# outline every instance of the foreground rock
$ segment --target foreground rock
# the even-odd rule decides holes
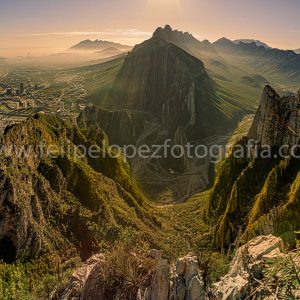
[[[86,261],[86,263],[80,268],[74,271],[68,285],[65,289],[60,297],[61,300],[76,299],[83,299],[88,300],[97,299],[99,300],[104,299],[104,288],[100,277],[101,271],[101,267],[105,260],[104,256],[101,254],[96,254]],[[55,297],[52,298],[55,299]]]
[[[151,250],[148,257],[153,260],[154,266],[153,270],[149,272],[150,277],[149,280],[143,280],[137,292],[135,300],[205,300],[204,286],[197,257],[191,254],[177,260],[176,266],[170,266],[167,260],[162,258],[162,252],[155,250]],[[81,268],[75,270],[66,288],[57,297],[57,295],[51,299],[69,300],[73,299],[86,300],[107,300],[107,295],[105,292],[105,279],[101,276],[102,272],[105,267],[105,257],[100,254],[91,257]],[[114,293],[119,294],[118,288],[117,286]],[[112,300],[115,295],[109,295]]]
[[[281,255],[284,247],[282,239],[270,235],[268,236],[260,236],[255,238],[243,246],[239,248],[233,260],[228,274],[222,278],[220,282],[214,284],[214,287],[212,293],[215,299],[230,300],[234,300],[243,299],[250,294],[253,280],[262,278],[262,269],[266,260],[277,257]]]
[[[102,276],[105,274],[105,257],[102,255],[96,255],[91,258],[80,268],[75,271],[72,276],[68,285],[60,296],[54,299],[67,300],[73,299],[86,300],[90,300],[94,299],[101,300],[115,299],[134,300],[204,300],[208,299],[221,300],[237,300],[244,299],[249,296],[257,285],[257,282],[263,278],[263,269],[266,261],[278,257],[285,257],[283,253],[283,241],[279,238],[270,235],[257,237],[238,249],[234,258],[232,261],[229,272],[206,293],[204,286],[202,273],[199,267],[199,262],[196,256],[191,253],[183,257],[178,259],[174,265],[169,265],[167,260],[163,259],[162,252],[155,250],[149,251],[147,260],[151,260],[150,269],[141,280],[134,293],[124,293],[124,285],[120,286],[115,286],[108,294],[106,289],[107,279]],[[128,295],[132,295],[128,298],[119,298],[115,295]],[[130,255],[137,256],[132,253]]]

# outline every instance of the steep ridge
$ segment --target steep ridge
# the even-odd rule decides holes
[[[191,34],[187,32],[177,31],[179,30],[173,30],[170,25],[166,25],[164,28],[160,27],[158,27],[155,31],[153,35],[153,37],[162,39],[171,43],[178,46],[179,47],[192,54],[197,56],[200,52],[211,52],[217,55],[217,54],[213,46],[208,40],[200,41],[197,39]]]
[[[166,129],[170,130],[170,134],[174,134],[177,128],[180,126],[187,129],[189,133],[189,139],[194,139],[222,132],[222,128],[228,128],[230,121],[226,119],[218,108],[218,101],[215,95],[216,87],[214,83],[209,77],[205,70],[203,63],[176,46],[165,41],[159,38],[154,37],[140,45],[136,46],[132,52],[127,56],[114,84],[113,101],[114,109],[124,109],[140,111],[152,114]],[[217,119],[223,126],[219,126],[221,124],[210,124],[213,126],[207,126],[211,119]]]
[[[267,49],[271,48],[270,46],[263,42],[259,40],[249,39],[239,39],[232,41],[236,44],[239,44],[240,42],[244,43],[248,43],[249,44],[254,43],[258,46],[262,46],[266,48]]]
[[[250,139],[258,140],[262,145],[268,145],[272,147],[276,146],[287,145],[292,146],[298,143],[300,131],[300,122],[298,110],[299,110],[300,106],[299,98],[300,94],[293,96],[286,96],[280,97],[270,86],[266,86],[263,93],[261,103],[256,114],[253,124],[249,132],[248,137]]]
[[[101,128],[95,126],[87,130],[78,128],[73,121],[63,121],[56,116],[36,115],[23,123],[8,127],[1,138],[0,177],[1,200],[0,211],[0,259],[5,262],[24,261],[35,258],[44,254],[59,253],[65,260],[79,254],[82,258],[86,258],[99,249],[109,248],[110,244],[119,239],[126,228],[136,228],[149,242],[159,240],[150,236],[159,228],[159,224],[151,212],[151,207],[132,179],[129,167],[121,157],[115,158],[108,156],[106,152],[108,145],[103,142],[107,139]],[[98,145],[101,154],[99,158],[84,157],[83,146],[88,147]]]
[[[299,96],[280,97],[270,86],[266,86],[263,92],[261,103],[247,138],[242,139],[233,149],[231,154],[221,164],[210,197],[207,213],[208,218],[212,220],[212,224],[217,224],[215,228],[215,241],[217,246],[224,250],[231,248],[232,244],[237,245],[259,234],[274,234],[279,235],[292,246],[295,241],[295,231],[300,229],[298,223],[300,207],[300,184],[299,139],[300,133]],[[236,154],[235,149],[244,150],[243,156]]]
[[[110,96],[106,98],[104,106],[115,113],[103,110],[97,116],[99,126],[105,130],[113,143],[122,146],[130,144],[136,145],[163,145],[166,140],[171,140],[170,145],[185,145],[189,142],[195,144],[199,143],[204,139],[216,135],[223,135],[232,130],[241,116],[241,112],[224,113],[225,100],[218,94],[218,87],[207,73],[202,62],[182,49],[166,40],[161,36],[169,30],[158,30],[154,34],[152,38],[137,46],[127,55],[112,87]],[[170,191],[176,200],[181,200],[205,188],[209,181],[209,162],[204,162],[188,161],[185,156],[178,159],[170,158],[159,160],[131,160],[134,172],[139,181],[153,198],[161,197],[156,192],[162,193],[166,190]],[[132,132],[130,128],[132,123],[141,125],[138,130]],[[95,110],[88,108],[84,114],[95,115]],[[186,38],[192,40],[197,43],[192,36],[186,34]],[[171,30],[171,37],[177,33]],[[185,34],[178,33],[179,37]]]

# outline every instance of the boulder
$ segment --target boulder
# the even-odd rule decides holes
[[[234,258],[231,264],[229,272],[218,282],[214,284],[212,291],[216,298],[222,300],[237,300],[242,299],[248,295],[252,287],[252,278],[260,279],[262,276],[262,269],[265,261],[269,259],[283,255],[282,253],[284,245],[282,239],[271,235],[267,236],[261,236],[257,237],[238,249]]]

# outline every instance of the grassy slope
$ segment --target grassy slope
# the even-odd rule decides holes
[[[205,208],[208,198],[209,192],[204,192],[195,195],[185,202],[180,204],[172,204],[165,206],[157,206],[157,218],[162,224],[162,231],[165,237],[165,242],[169,249],[169,255],[174,258],[184,255],[190,251],[197,251],[202,247],[209,248],[210,242],[208,236],[209,228],[203,220],[203,209]]]

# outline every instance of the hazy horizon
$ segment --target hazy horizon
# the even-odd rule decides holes
[[[133,0],[125,1],[113,0],[109,2],[104,1],[88,0],[84,2],[77,0],[54,0],[50,2],[43,2],[36,0],[2,0],[0,4],[0,56],[24,55],[47,54],[63,51],[75,44],[86,39],[99,39],[116,42],[132,46],[150,37],[157,27],[169,24],[175,29],[192,33],[195,37],[201,40],[206,39],[213,41],[223,37],[231,39],[258,39],[274,47],[284,49],[295,49],[300,47],[298,40],[300,29],[300,22],[297,15],[300,10],[300,3],[295,0],[266,0],[260,1],[256,0],[249,2],[237,0],[228,0],[225,5],[216,0],[207,1],[185,0],[147,0],[143,1]]]

